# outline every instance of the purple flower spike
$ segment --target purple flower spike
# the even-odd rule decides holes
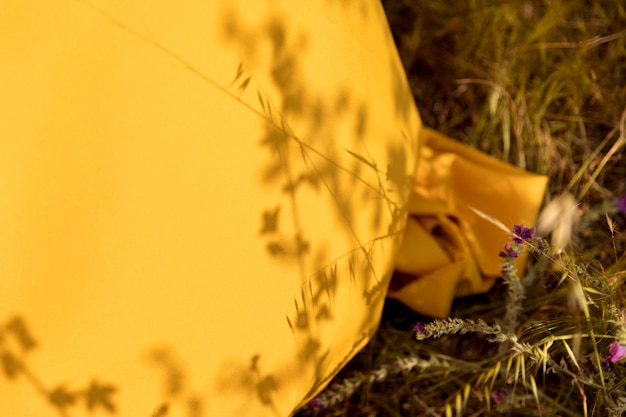
[[[616,342],[614,342],[609,345],[609,351],[610,355],[609,360],[613,363],[615,363],[621,360],[626,357],[626,346],[620,344]]]
[[[624,195],[623,195],[616,200],[616,205],[619,211],[626,215],[626,194]]]
[[[513,241],[517,244],[521,244],[524,242],[528,242],[534,239],[535,235],[535,228],[527,228],[523,225],[514,225],[513,230]]]
[[[504,247],[504,251],[501,251],[499,254],[500,257],[505,258],[516,258],[519,256],[519,252],[513,248],[511,246],[509,243],[506,243]]]

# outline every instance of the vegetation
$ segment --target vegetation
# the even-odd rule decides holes
[[[417,315],[395,302],[387,302],[378,334],[299,416],[476,416],[480,415],[549,416],[620,416],[626,412],[626,321],[626,233],[626,183],[626,158],[626,7],[621,0],[574,2],[566,0],[454,1],[418,0],[385,0],[384,5],[423,120],[426,124],[500,159],[550,178],[546,202],[565,192],[573,194],[583,216],[574,227],[571,241],[564,251],[556,253],[533,231],[517,229],[502,255],[504,279],[488,294],[457,300],[450,319],[437,321]],[[521,282],[511,268],[511,257],[523,246],[533,254]]]

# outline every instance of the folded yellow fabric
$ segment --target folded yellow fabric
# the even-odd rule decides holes
[[[422,147],[413,189],[409,199],[409,217],[402,246],[396,264],[397,273],[392,282],[388,295],[401,301],[420,313],[436,317],[447,317],[454,297],[480,293],[488,290],[500,274],[500,261],[498,254],[511,237],[492,222],[485,215],[512,229],[514,224],[534,225],[544,193],[546,177],[528,173],[452,140],[437,132],[426,128],[422,130]],[[516,260],[521,271],[525,257],[521,256]]]
[[[422,129],[380,2],[173,0],[150,2],[138,0],[0,0],[0,197],[0,416],[118,415],[123,416],[287,416],[315,396],[375,332],[394,267],[409,277],[393,295],[420,311],[443,316],[453,296],[486,289],[497,273],[493,252],[507,239],[470,214],[471,205],[508,223],[532,221],[542,182]]]

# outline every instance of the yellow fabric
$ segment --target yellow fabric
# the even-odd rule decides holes
[[[444,314],[457,288],[458,277],[476,280],[466,292],[485,290],[495,275],[489,244],[494,232],[476,233],[480,224],[462,204],[469,202],[488,213],[509,216],[501,221],[531,220],[538,199],[521,201],[529,177],[423,129],[379,2],[189,0],[149,2],[138,0],[0,0],[0,197],[0,416],[110,415],[149,416],[167,406],[166,416],[286,416],[317,394],[374,333],[398,254],[398,265],[412,280],[393,295],[426,312]],[[486,193],[472,181],[446,183],[447,176],[465,176],[465,160],[477,175],[494,172],[497,181]],[[416,284],[433,295],[429,303],[411,299]],[[424,140],[419,171],[414,185],[419,141]],[[430,256],[415,264],[415,254],[428,252]],[[446,236],[432,239],[432,231],[442,229]],[[475,192],[488,199],[479,203],[472,199]],[[517,218],[516,204],[528,205]],[[500,185],[514,188],[495,193]]]
[[[510,229],[516,224],[534,225],[544,192],[547,178],[525,172],[454,141],[425,127],[421,132],[423,144],[413,187],[409,200],[409,217],[402,246],[396,264],[397,273],[391,285],[388,295],[401,301],[418,312],[435,317],[447,317],[454,297],[486,292],[500,274],[501,263],[498,254],[512,237],[484,216],[486,215]],[[522,268],[525,257],[521,255],[516,263]]]

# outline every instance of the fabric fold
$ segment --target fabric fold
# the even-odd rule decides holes
[[[500,274],[500,260],[498,254],[511,236],[485,217],[490,217],[512,230],[513,224],[523,224],[529,227],[535,224],[547,181],[546,177],[527,172],[479,152],[431,129],[423,128],[422,133],[422,147],[412,191],[409,200],[409,217],[396,265],[396,273],[390,286],[388,296],[398,300],[420,313],[435,317],[447,317],[454,298],[484,292],[490,289]],[[517,259],[518,268],[522,270],[526,257],[522,256]]]

